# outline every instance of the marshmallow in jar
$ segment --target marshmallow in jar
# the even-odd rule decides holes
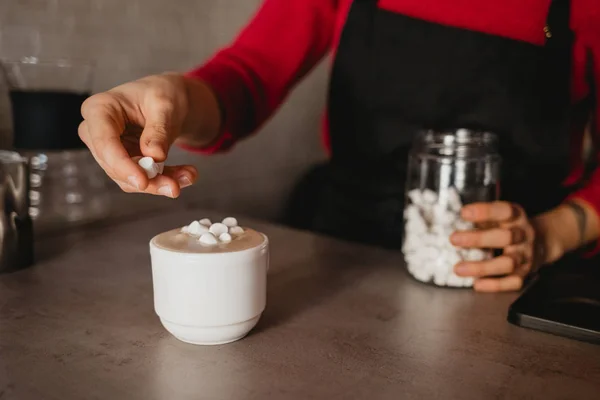
[[[454,266],[461,261],[481,261],[492,257],[492,250],[455,248],[448,240],[453,231],[477,229],[473,225],[460,217],[460,211],[463,205],[475,202],[485,202],[497,200],[499,195],[499,176],[500,160],[497,150],[497,137],[490,133],[460,129],[455,131],[443,132],[424,132],[418,136],[413,145],[408,162],[407,192],[404,214],[404,226],[403,251],[408,271],[413,277],[419,281],[445,287],[472,287],[474,279],[457,276],[454,272]]]
[[[229,343],[243,338],[257,323],[266,305],[266,284],[269,259],[268,240],[265,235],[249,228],[239,226],[236,218],[228,217],[219,222],[205,218],[192,221],[186,226],[161,233],[151,240],[150,247],[153,281],[155,310],[165,328],[179,340],[192,344],[209,345]]]

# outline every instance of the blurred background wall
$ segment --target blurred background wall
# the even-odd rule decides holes
[[[139,77],[168,70],[183,71],[203,62],[217,49],[231,41],[256,10],[262,0],[0,0],[0,58],[18,58],[35,51],[40,58],[74,57],[94,60],[97,65],[93,90],[98,92]],[[255,136],[239,145],[228,154],[207,157],[187,154],[176,149],[169,155],[169,163],[192,163],[199,167],[200,183],[189,189],[176,202],[139,195],[116,195],[118,208],[140,209],[140,204],[150,207],[170,205],[176,207],[192,202],[209,208],[277,220],[290,190],[302,173],[310,166],[324,157],[319,138],[320,122],[325,100],[328,64],[324,62],[301,84],[274,118]],[[0,86],[0,144],[4,149],[11,144],[11,125],[8,100],[4,88]],[[136,196],[135,202],[128,196]]]

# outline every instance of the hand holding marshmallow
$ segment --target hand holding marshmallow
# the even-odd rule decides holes
[[[148,179],[154,179],[158,174],[162,174],[164,170],[164,162],[156,163],[153,158],[149,157],[143,157],[138,161],[138,165],[146,172]]]
[[[143,185],[137,177],[131,177],[128,183],[115,180],[122,190],[129,193],[143,192],[153,194],[161,195],[173,198],[178,197],[181,189],[191,185],[196,179],[197,173],[195,168],[190,166],[165,166],[163,162],[157,162],[151,157],[141,157],[140,156],[130,158],[144,174],[147,181],[146,188],[142,190]]]
[[[148,179],[147,174],[132,157],[150,157],[160,162],[167,158],[171,145],[178,140],[185,140],[192,143],[210,143],[219,135],[220,115],[217,102],[206,86],[196,80],[187,78],[180,74],[159,74],[121,85],[107,92],[95,94],[87,99],[82,105],[81,109],[84,120],[79,127],[79,135],[100,166],[112,180],[120,186],[123,191],[131,193],[147,193],[175,198],[179,196],[181,188],[191,185],[196,179],[198,174],[195,167],[191,165],[171,165],[153,179]],[[190,98],[198,103],[189,105]]]

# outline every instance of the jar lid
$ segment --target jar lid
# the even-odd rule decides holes
[[[478,159],[499,158],[498,147],[498,138],[494,133],[482,131],[478,131],[466,129],[459,129],[451,131],[435,131],[431,130],[425,131],[418,135],[413,145],[413,151],[423,157],[428,157],[462,159]]]

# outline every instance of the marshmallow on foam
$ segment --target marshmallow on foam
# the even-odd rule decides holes
[[[239,226],[236,226],[231,228],[230,227],[229,232],[230,234],[238,236],[244,233],[244,232],[243,228]]]
[[[210,226],[209,230],[214,236],[218,237],[223,234],[229,232],[229,228],[224,224],[220,223],[215,223]]]
[[[217,239],[212,233],[208,232],[202,234],[199,239],[199,242],[204,245],[210,246],[218,244],[218,240]]]
[[[228,243],[232,241],[232,236],[228,233],[222,233],[219,237],[219,241],[223,243]]]
[[[188,227],[188,233],[189,233],[196,236],[200,236],[203,234],[208,232],[208,228],[207,228],[203,225],[202,225],[197,221],[193,221]]]
[[[153,179],[158,175],[164,173],[164,163],[156,163],[153,158],[149,157],[141,157],[137,162],[140,167],[146,172],[148,179]]]
[[[234,236],[240,236],[245,230],[237,225],[237,219],[230,217],[226,217],[222,223],[211,223],[210,219],[205,218],[198,221],[193,221],[188,225],[181,228],[181,232],[190,235],[197,237],[200,243],[207,246],[211,246],[220,243],[228,243],[232,241]]]
[[[236,218],[231,217],[227,217],[223,219],[222,223],[228,227],[230,228],[238,226],[238,222]]]
[[[243,228],[238,225],[238,220],[232,217],[228,217],[224,219],[223,218],[222,224],[226,225],[229,229],[228,233],[232,235],[238,236],[244,233],[244,232]]]

